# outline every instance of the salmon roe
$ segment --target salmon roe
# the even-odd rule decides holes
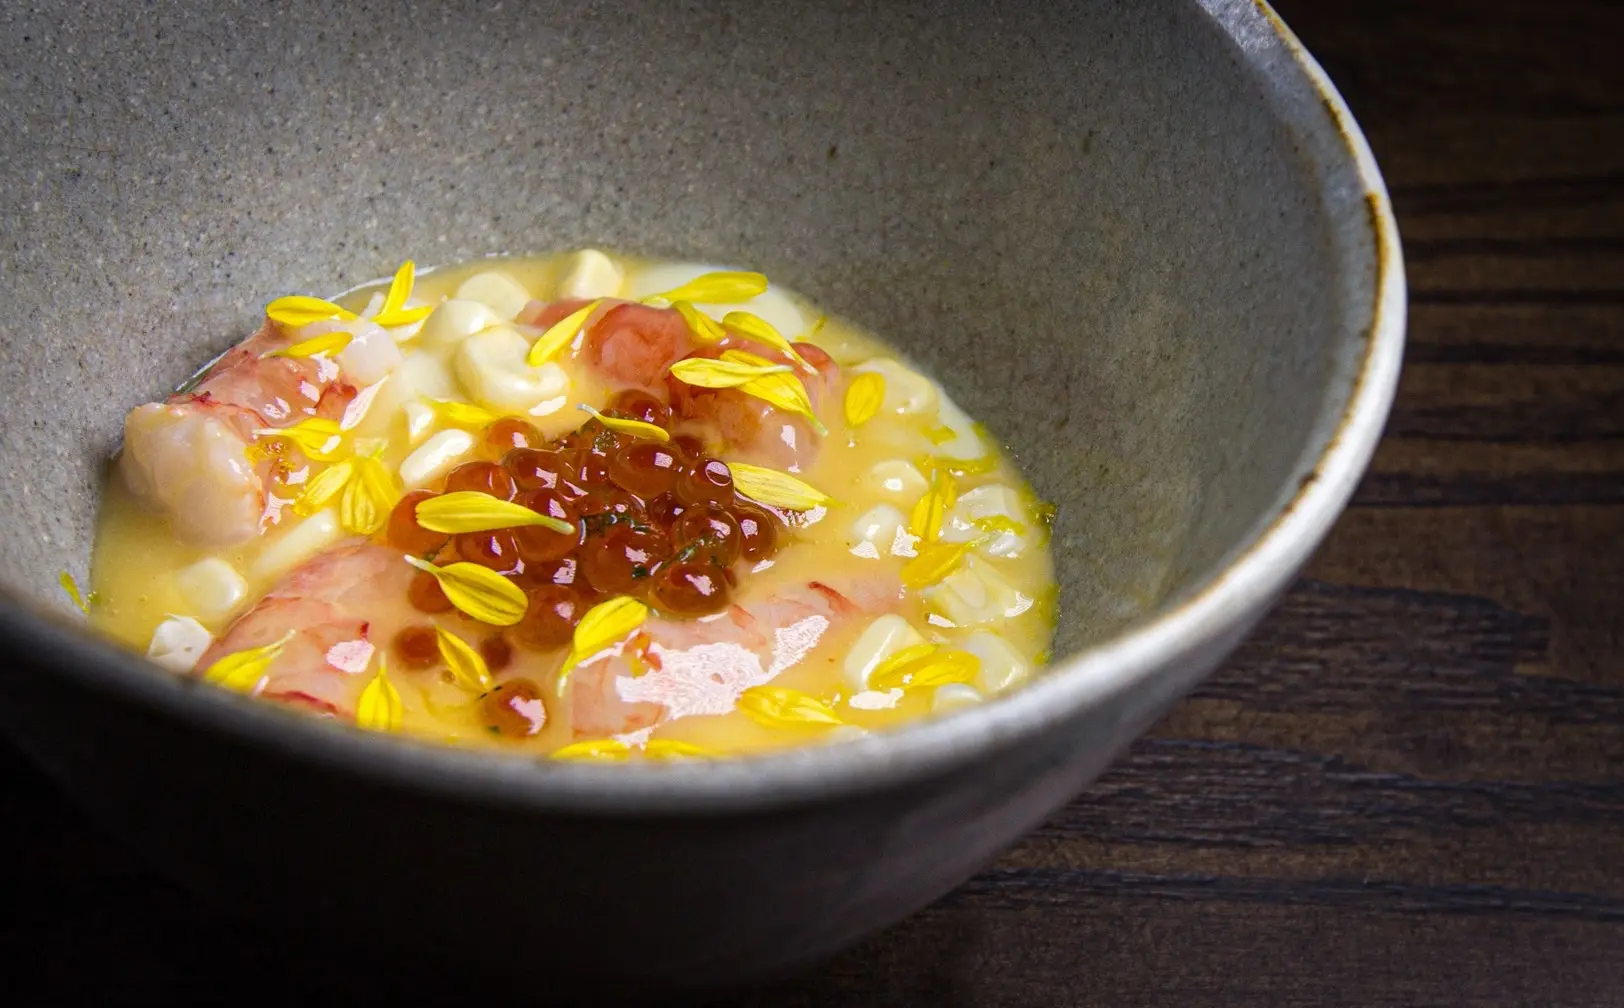
[[[682,430],[668,441],[648,440],[608,429],[598,419],[549,442],[524,418],[502,418],[484,429],[482,451],[500,461],[470,461],[453,468],[440,492],[480,491],[573,525],[570,533],[536,525],[448,535],[423,529],[416,521],[416,506],[438,493],[421,489],[406,495],[391,515],[385,534],[392,545],[443,564],[458,561],[478,564],[512,579],[527,595],[527,609],[519,621],[479,646],[493,672],[510,665],[513,648],[554,652],[570,647],[575,626],[590,607],[616,594],[638,597],[669,618],[688,618],[720,612],[732,604],[741,572],[773,555],[785,539],[782,521],[774,512],[737,496],[728,464],[712,454],[717,443],[700,399],[629,387],[611,396],[606,415]],[[480,701],[488,726],[507,736],[537,731],[546,714],[523,680],[510,680]],[[403,631],[393,645],[407,666],[422,667],[439,660],[431,629],[416,626]],[[453,607],[433,576],[418,572],[408,591],[410,605],[424,613],[444,613]]]

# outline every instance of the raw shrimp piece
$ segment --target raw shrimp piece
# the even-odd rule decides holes
[[[877,576],[843,585],[843,591],[817,581],[795,586],[748,606],[734,606],[714,618],[688,621],[650,620],[619,654],[578,667],[571,675],[572,727],[577,738],[599,738],[637,733],[665,721],[699,714],[723,714],[733,710],[743,690],[766,683],[803,660],[832,629],[896,607],[900,587],[895,580]]]
[[[398,550],[354,541],[327,551],[286,575],[260,602],[236,621],[195,666],[199,675],[222,656],[273,643],[292,630],[294,635],[269,667],[262,697],[305,706],[342,718],[349,718],[376,662],[372,660],[373,648],[386,646],[400,628],[421,619],[410,606],[406,592],[413,573]]]
[[[808,421],[737,389],[710,389],[693,386],[668,376],[666,386],[674,414],[695,426],[701,438],[711,432],[725,445],[727,458],[791,470],[807,468],[815,456],[819,441]],[[827,417],[826,404],[832,401],[839,378],[838,367],[820,347],[798,342],[792,345],[817,372],[812,375],[797,366],[796,374],[804,383],[815,412]],[[702,348],[688,356],[692,358],[717,358],[726,349],[741,349],[778,364],[794,364],[787,356],[759,344],[730,337],[715,346]]]
[[[162,404],[150,403],[136,408],[127,418],[119,470],[133,493],[150,508],[168,516],[178,537],[193,545],[216,549],[245,542],[257,533],[265,507],[270,465],[250,459],[247,449],[256,428],[289,426],[313,415],[338,421],[358,391],[342,378],[337,363],[319,358],[262,357],[267,352],[290,344],[278,326],[268,320],[259,331],[221,357],[189,392],[176,394]]]
[[[677,312],[633,303],[617,303],[599,312],[588,325],[582,351],[583,359],[595,370],[614,385],[655,389],[671,363],[682,358],[692,347],[688,325]],[[567,299],[549,303],[533,302],[518,316],[521,321],[544,329],[591,302],[582,299]]]
[[[689,421],[693,433],[725,446],[727,457],[782,468],[803,467],[810,464],[818,443],[808,422],[738,390],[697,389],[666,374],[673,363],[687,357],[718,357],[726,349],[743,350],[779,363],[792,363],[786,355],[753,341],[731,336],[713,346],[695,348],[687,324],[675,310],[622,302],[607,309],[589,323],[582,351],[585,362],[615,387],[640,387],[668,398],[679,418]],[[839,367],[820,347],[798,342],[794,347],[815,370],[815,375],[797,367],[815,411],[822,415],[839,381]],[[519,321],[545,329],[590,302],[579,298],[547,303],[533,302],[519,315]]]

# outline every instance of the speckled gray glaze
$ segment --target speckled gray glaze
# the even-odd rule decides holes
[[[90,812],[197,891],[258,920],[437,949],[437,961],[593,983],[599,993],[736,984],[812,960],[935,899],[1051,811],[1232,648],[1323,534],[1367,461],[1393,390],[1402,328],[1402,269],[1380,179],[1340,100],[1265,8],[1227,0],[944,5],[814,3],[377,3],[89,2],[0,7],[0,464],[0,625],[9,666],[0,677],[0,722]],[[524,764],[373,738],[168,678],[79,634],[55,587],[60,567],[84,576],[100,480],[127,408],[158,396],[251,328],[267,296],[350,287],[398,263],[587,245],[751,265],[905,347],[1006,443],[1060,516],[1054,541],[1063,594],[1055,670],[1041,684],[985,708],[861,743],[713,766],[615,769]]]

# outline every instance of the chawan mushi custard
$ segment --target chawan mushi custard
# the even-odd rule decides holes
[[[591,250],[564,256],[487,260],[416,274],[412,266],[332,301],[294,295],[271,302],[263,327],[167,400],[132,410],[103,505],[93,565],[92,624],[168,669],[363,728],[572,759],[703,757],[830,741],[981,701],[1025,681],[1042,662],[1054,621],[1047,510],[986,435],[932,382],[878,340],[818,314],[756,273],[616,258]]]

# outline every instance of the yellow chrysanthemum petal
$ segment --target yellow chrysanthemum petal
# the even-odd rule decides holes
[[[596,739],[575,742],[564,746],[550,754],[553,759],[569,760],[618,761],[628,759],[631,750],[623,743],[613,739]]]
[[[980,671],[980,660],[972,654],[954,649],[940,648],[933,645],[917,645],[899,652],[875,669],[869,680],[870,688],[878,690],[901,688],[909,690],[936,687],[953,683],[965,683],[973,681]]]
[[[678,301],[671,305],[687,323],[694,341],[703,345],[710,345],[721,341],[727,335],[720,324],[694,307],[692,303],[687,301]]]
[[[313,461],[333,461],[339,457],[338,452],[342,442],[342,429],[339,421],[318,417],[309,417],[285,428],[261,428],[254,431],[256,439],[282,439],[294,445],[300,452]]]
[[[359,316],[327,300],[306,296],[294,295],[276,299],[266,306],[266,316],[279,324],[293,328],[298,328],[314,322],[337,318],[344,321],[353,321]]]
[[[770,686],[759,686],[746,689],[740,696],[737,709],[767,727],[814,725],[836,726],[845,723],[826,703],[804,692],[784,687]]]
[[[619,596],[597,604],[585,613],[574,629],[571,649],[559,673],[558,690],[561,695],[570,673],[580,662],[599,653],[623,639],[644,622],[650,613],[648,607],[637,599],[627,596]]]
[[[480,565],[461,561],[440,567],[409,555],[404,557],[407,562],[435,577],[449,600],[458,610],[481,622],[498,626],[508,626],[518,622],[524,614],[528,600],[520,588],[501,574]]]
[[[658,302],[672,303],[684,301],[688,302],[718,304],[739,303],[753,299],[768,290],[768,281],[763,273],[744,271],[713,271],[701,275],[676,288],[643,298],[645,303]]]
[[[424,500],[416,504],[415,513],[419,525],[428,530],[450,534],[470,533],[525,526],[541,526],[562,534],[575,532],[575,525],[480,491],[455,491]]]
[[[763,504],[794,510],[805,511],[830,502],[831,498],[814,487],[790,474],[768,468],[741,462],[727,462],[736,491],[744,496]]]
[[[789,373],[792,369],[786,365],[757,365],[722,359],[690,358],[676,362],[670,368],[670,374],[687,384],[707,388],[732,388],[768,375]]]
[[[296,634],[296,630],[290,630],[278,640],[270,644],[225,655],[215,661],[204,673],[205,680],[229,688],[247,692],[258,688],[272,662],[280,655],[287,642]]]
[[[603,302],[599,298],[573,312],[547,329],[531,347],[526,356],[528,366],[537,367],[550,361],[574,341],[589,317]]]
[[[436,412],[450,422],[457,425],[477,428],[486,426],[502,418],[500,414],[495,413],[473,404],[458,401],[441,399],[429,399]]]
[[[340,506],[340,523],[346,530],[358,535],[371,535],[382,527],[400,496],[395,478],[376,457],[357,457],[353,474],[344,491]]]
[[[920,546],[916,556],[908,560],[904,565],[901,575],[903,583],[907,588],[918,589],[938,582],[953,572],[964,560],[974,543],[946,543],[938,542]]]
[[[356,725],[366,730],[390,732],[398,731],[401,726],[403,711],[402,699],[397,689],[388,677],[384,659],[380,654],[378,670],[372,679],[362,691],[357,701]]]
[[[90,607],[87,598],[80,590],[75,579],[70,572],[64,570],[59,573],[58,581],[60,586],[79,610],[88,616]]]
[[[714,751],[689,743],[676,740],[652,739],[645,743],[642,750],[645,756],[659,760],[698,758],[710,758],[716,755]]]
[[[354,459],[347,459],[330,466],[310,481],[294,503],[295,512],[304,516],[312,515],[323,508],[347,486],[355,471]]]
[[[387,315],[404,307],[413,289],[415,278],[415,263],[411,260],[407,260],[399,267],[392,280],[379,313],[380,316]]]
[[[495,682],[487,663],[480,652],[467,643],[460,637],[438,626],[435,629],[439,654],[450,670],[455,682],[464,689],[477,693],[484,693],[494,688]]]
[[[352,340],[354,336],[349,332],[336,331],[319,335],[289,346],[262,354],[262,358],[282,357],[299,359],[340,353]]]
[[[869,372],[856,376],[847,388],[844,400],[844,411],[847,424],[854,428],[863,424],[876,415],[883,401],[886,390],[885,380],[881,374]]]
[[[656,425],[642,421],[605,415],[592,407],[584,403],[579,405],[579,409],[590,414],[604,426],[610,430],[649,440],[663,443],[671,440],[671,435],[664,429]]]
[[[746,311],[733,311],[726,314],[722,321],[723,326],[736,331],[750,339],[784,353],[808,372],[816,372],[814,368],[796,351],[790,341],[773,326],[765,320],[754,314]]]

